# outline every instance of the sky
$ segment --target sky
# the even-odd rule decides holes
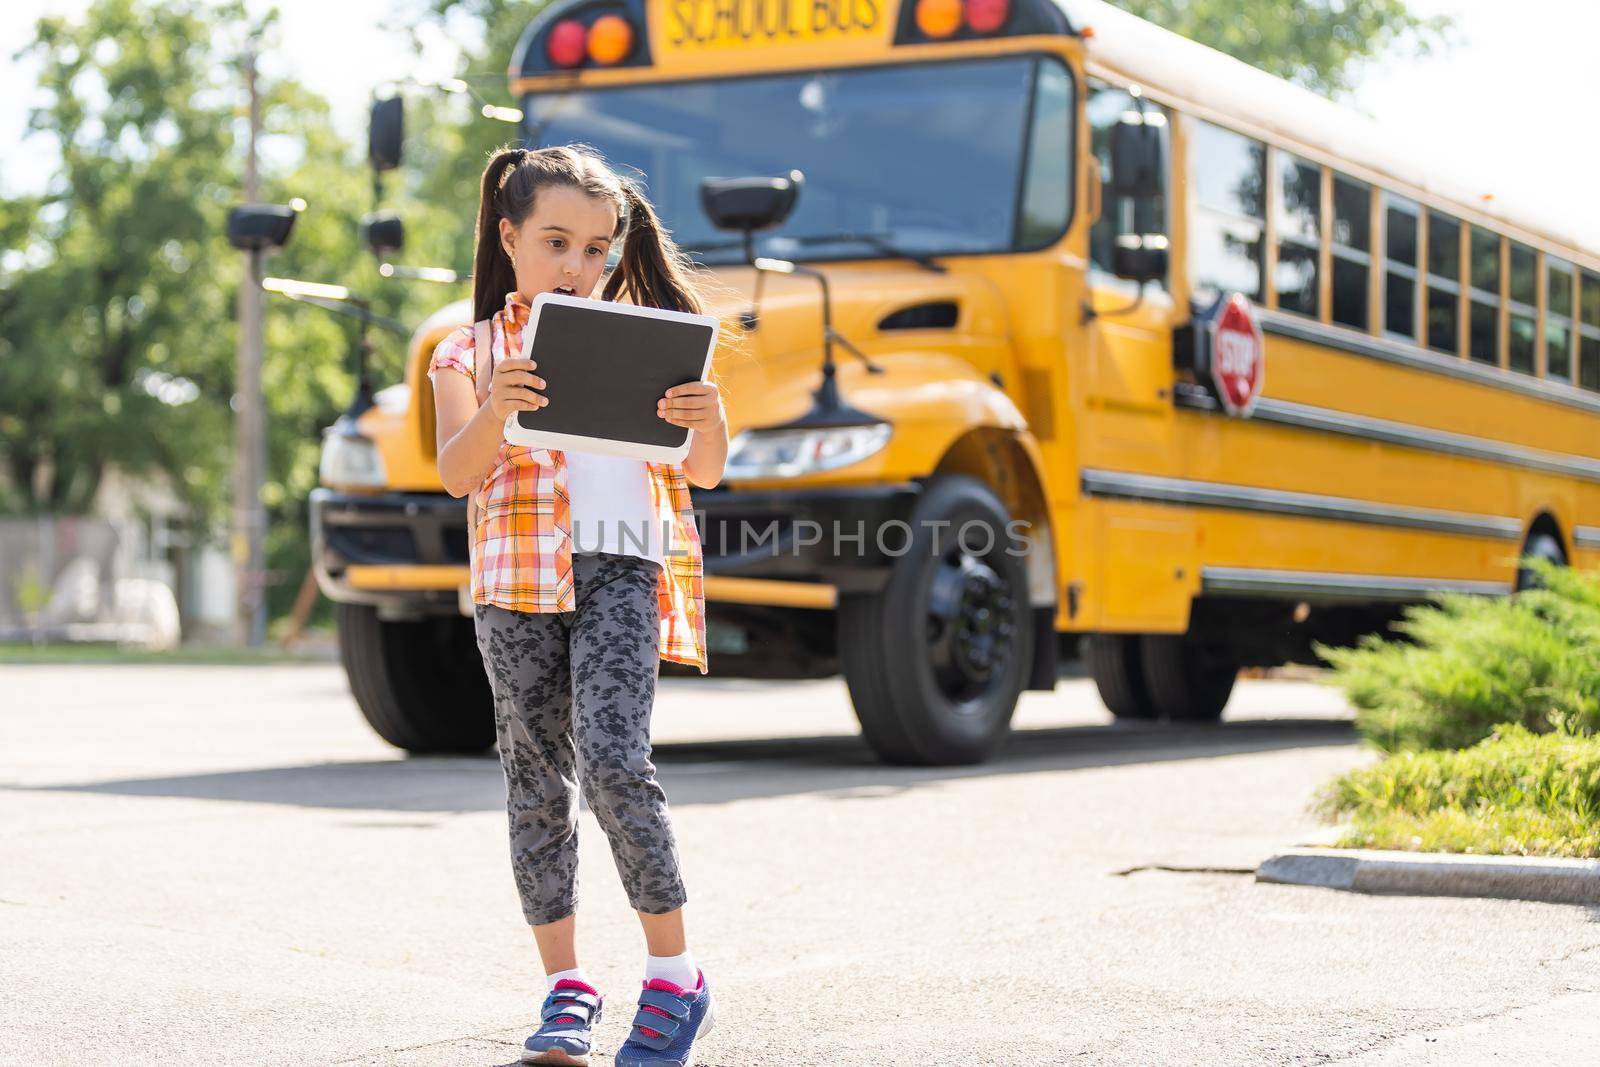
[[[1396,55],[1366,68],[1349,103],[1369,113],[1429,159],[1445,162],[1482,190],[1570,206],[1573,232],[1600,253],[1600,138],[1593,136],[1600,83],[1593,52],[1600,35],[1600,1],[1586,0],[1410,0],[1411,9],[1420,14],[1454,15],[1461,41],[1444,55],[1420,59]],[[281,48],[261,61],[265,73],[289,72],[330,100],[337,121],[354,139],[364,137],[366,107],[376,82],[409,76],[442,77],[458,72],[456,43],[472,32],[469,25],[422,29],[423,59],[413,57],[403,35],[373,29],[378,23],[417,5],[416,0],[278,0]],[[88,0],[4,0],[0,16],[0,194],[38,190],[53,158],[44,137],[22,138],[36,65],[9,59],[42,13],[80,14]],[[246,0],[251,11],[266,10],[267,0]]]

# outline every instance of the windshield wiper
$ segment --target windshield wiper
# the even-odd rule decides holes
[[[931,272],[946,273],[949,269],[924,254],[912,252],[898,248],[880,235],[852,233],[839,233],[793,237],[782,235],[784,239],[802,245],[827,244],[845,242],[865,243],[890,257],[908,260]],[[687,252],[705,252],[743,248],[743,241],[729,241],[686,248]]]
[[[872,234],[848,233],[809,235],[790,239],[802,244],[824,244],[848,241],[867,244],[892,257],[905,259],[915,263],[927,270],[937,273],[947,273],[947,267],[934,261],[927,255],[900,249],[881,236]]]

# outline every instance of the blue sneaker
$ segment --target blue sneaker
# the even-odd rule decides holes
[[[644,981],[630,1035],[614,1056],[615,1067],[691,1067],[694,1060],[694,1043],[712,1029],[714,1018],[711,995],[703,971],[697,970],[698,986],[691,990],[664,979],[648,979]]]
[[[541,1007],[541,1025],[525,1042],[521,1057],[523,1064],[560,1065],[583,1065],[589,1062],[592,1028],[602,1017],[603,998],[593,986],[575,979],[564,978],[557,981]]]

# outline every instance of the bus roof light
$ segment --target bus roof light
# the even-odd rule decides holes
[[[588,33],[583,24],[575,19],[565,19],[552,27],[547,38],[546,48],[548,57],[553,64],[559,67],[575,67],[582,63],[588,51]]]
[[[977,33],[991,33],[1003,27],[1010,15],[1010,0],[966,0],[966,22]]]
[[[601,17],[590,27],[587,44],[589,57],[602,65],[613,65],[627,58],[633,44],[633,30],[628,21],[619,15],[608,14]]]
[[[959,28],[963,17],[962,0],[918,0],[915,11],[916,23],[919,30],[929,37],[942,38],[952,36]]]

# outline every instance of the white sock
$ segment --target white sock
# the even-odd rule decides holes
[[[558,971],[547,975],[547,992],[554,990],[555,985],[559,980],[568,978],[582,981],[592,986],[581,966],[570,969]]]
[[[658,956],[647,954],[645,968],[645,979],[659,978],[669,980],[686,989],[692,990],[698,987],[698,970],[694,962],[691,952],[686,949],[682,954],[671,956]]]

